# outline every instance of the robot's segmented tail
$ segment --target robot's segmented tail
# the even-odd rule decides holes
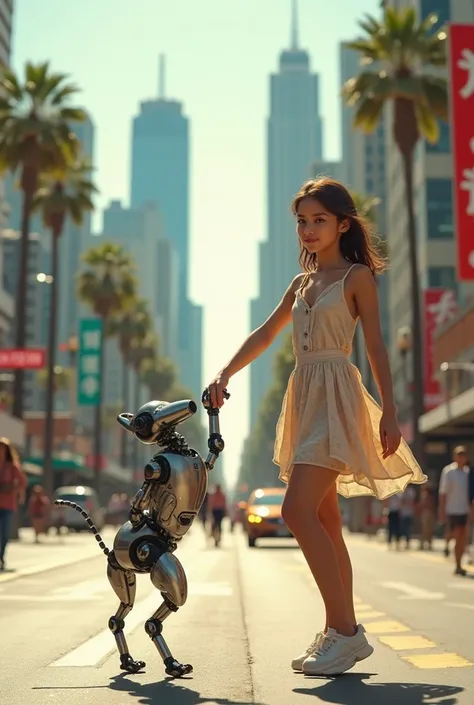
[[[84,519],[87,523],[90,530],[93,534],[100,547],[105,555],[108,556],[110,552],[109,548],[105,544],[100,534],[87,513],[83,510],[81,506],[75,503],[68,500],[55,500],[55,505],[62,505],[70,507],[79,512]]]

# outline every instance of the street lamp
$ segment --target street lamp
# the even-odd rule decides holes
[[[37,282],[41,283],[52,284],[54,280],[54,278],[50,275],[49,275],[42,272],[37,274],[36,278]]]

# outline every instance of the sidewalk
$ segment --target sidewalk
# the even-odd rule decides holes
[[[90,532],[62,534],[58,537],[54,532],[46,536],[41,536],[39,545],[34,543],[34,531],[30,528],[21,528],[20,533],[20,539],[9,542],[6,552],[6,571],[0,571],[0,584],[25,576],[35,574],[95,557],[100,555],[101,551],[94,537]],[[102,534],[106,545],[110,545],[116,532],[112,527],[106,527]]]

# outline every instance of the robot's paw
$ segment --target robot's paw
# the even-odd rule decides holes
[[[184,676],[191,673],[193,669],[192,665],[188,664],[182,664],[173,659],[168,659],[164,662],[166,667],[165,670],[166,674],[171,676],[177,678]]]
[[[137,673],[141,671],[146,667],[146,663],[143,661],[135,661],[129,654],[125,654],[120,657],[121,664],[121,669],[126,671],[129,673]]]

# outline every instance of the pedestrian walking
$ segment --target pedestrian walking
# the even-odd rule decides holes
[[[26,479],[20,465],[18,454],[9,439],[4,437],[0,439],[0,570],[6,570],[5,556],[6,548],[11,535],[13,516],[19,505],[24,504],[26,495]]]
[[[416,503],[416,493],[414,487],[409,484],[401,496],[400,511],[400,534],[405,540],[405,545],[406,549],[410,549],[410,543],[412,532]]]
[[[421,527],[420,550],[424,550],[427,543],[428,549],[432,551],[432,543],[436,521],[435,502],[435,497],[433,487],[428,485],[421,488],[420,500],[418,506],[418,513],[420,520]]]
[[[32,488],[32,492],[28,504],[28,515],[35,534],[35,543],[39,543],[39,538],[41,534],[46,534],[49,524],[50,513],[51,505],[50,501],[41,485],[36,485]]]
[[[396,548],[399,549],[401,533],[401,520],[400,516],[401,498],[401,494],[400,493],[390,497],[387,502],[387,541],[389,549],[392,545],[392,541],[395,541]]]
[[[209,494],[208,505],[212,521],[211,531],[216,547],[220,545],[222,534],[222,522],[227,513],[227,499],[225,494],[222,489],[221,485],[217,484],[213,493]]]
[[[459,446],[454,449],[453,462],[444,468],[441,474],[439,490],[439,521],[445,525],[448,536],[454,538],[455,542],[454,554],[455,558],[455,575],[466,576],[466,571],[462,566],[462,559],[466,549],[468,525],[470,516],[471,506],[469,491],[469,468],[467,464],[467,452],[465,446]]]
[[[279,478],[288,485],[282,508],[283,518],[300,546],[321,593],[326,609],[326,624],[303,654],[293,660],[292,668],[310,675],[328,675],[344,672],[373,653],[362,625],[357,624],[354,607],[351,563],[343,538],[337,492],[346,497],[368,495],[383,499],[403,491],[408,483],[424,483],[426,479],[407,444],[401,439],[393,396],[390,368],[380,326],[376,275],[384,270],[385,262],[376,250],[367,224],[357,211],[353,200],[343,184],[328,178],[305,182],[291,205],[297,222],[301,266],[304,272],[293,279],[274,311],[262,325],[251,333],[242,346],[209,384],[212,403],[220,408],[224,402],[223,392],[234,375],[264,352],[289,322],[293,320],[293,344],[296,365],[290,377],[277,426],[273,460],[280,467]],[[382,402],[382,409],[363,386],[359,372],[349,361],[354,333],[359,318],[362,324],[367,350]]]

